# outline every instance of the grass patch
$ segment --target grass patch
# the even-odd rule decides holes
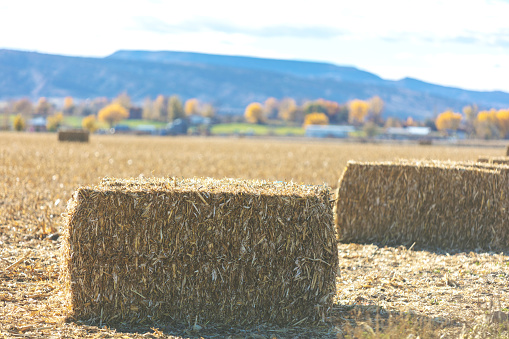
[[[233,123],[229,124],[221,124],[213,125],[211,129],[211,133],[217,135],[233,135],[237,134],[248,135],[256,135],[263,136],[270,135],[287,136],[292,135],[299,136],[303,136],[305,131],[302,127],[288,126],[260,125],[256,124],[240,123]]]

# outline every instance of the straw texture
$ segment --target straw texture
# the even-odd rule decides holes
[[[335,222],[340,240],[346,242],[379,243],[389,245],[410,245],[414,243],[422,247],[465,249],[504,249],[508,247],[509,234],[507,230],[508,216],[507,211],[508,167],[490,164],[441,162],[435,161],[401,161],[393,163],[364,163],[350,161],[339,182],[335,211]]]
[[[62,249],[62,278],[71,317],[97,322],[119,322],[148,323],[167,320],[190,322],[252,325],[263,323],[294,325],[321,321],[332,304],[338,262],[336,237],[328,188],[321,186],[305,186],[288,183],[258,181],[168,178],[164,179],[104,179],[99,186],[79,188],[68,203]]]

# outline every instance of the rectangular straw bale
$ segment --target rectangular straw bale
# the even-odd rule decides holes
[[[338,262],[336,236],[328,187],[322,186],[307,186],[290,183],[223,179],[104,179],[99,186],[79,188],[69,202],[63,236],[62,259],[62,277],[71,317],[96,322],[121,322],[148,323],[172,319],[179,322],[251,325],[269,323],[286,325],[312,323],[322,320],[332,303]]]
[[[89,131],[81,129],[67,129],[63,130],[59,130],[58,133],[58,141],[65,141],[84,142],[88,142],[89,140]]]
[[[509,163],[509,157],[508,157],[502,156],[504,157],[480,157],[478,158],[478,162],[495,164],[499,164],[508,165]]]
[[[505,249],[509,245],[507,192],[509,182],[508,167],[492,165],[482,169],[483,164],[471,165],[448,162],[412,161],[389,163],[366,163],[350,161],[340,180],[335,208],[335,222],[340,241],[351,242],[376,243],[390,245],[410,245],[415,242],[416,246],[453,249]]]

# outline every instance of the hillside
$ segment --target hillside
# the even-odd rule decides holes
[[[502,92],[479,92],[439,86],[412,79],[393,81],[385,80],[373,74],[351,67],[336,66],[332,64],[301,61],[281,60],[176,52],[119,51],[105,58],[91,58],[73,57],[8,50],[0,50],[0,100],[27,96],[33,99],[43,96],[54,98],[69,96],[80,99],[103,96],[114,97],[125,90],[136,101],[141,102],[147,95],[153,98],[159,94],[169,95],[176,94],[185,99],[196,97],[203,101],[212,102],[220,113],[241,114],[248,103],[255,101],[262,101],[271,96],[278,98],[292,97],[299,101],[321,98],[342,102],[357,98],[365,99],[378,94],[386,103],[385,115],[423,119],[448,108],[459,110],[466,104],[477,103],[481,108],[500,107],[509,107],[509,94]]]

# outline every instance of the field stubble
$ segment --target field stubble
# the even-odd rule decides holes
[[[321,331],[319,336],[355,335],[361,332],[373,337],[381,336],[377,323],[385,328],[386,335],[418,335],[422,337],[459,336],[464,325],[484,335],[502,331],[499,324],[489,325],[480,321],[491,314],[493,323],[504,317],[508,309],[509,258],[506,254],[486,253],[442,253],[390,247],[382,248],[373,245],[341,244],[339,250],[341,274],[337,281],[338,291],[334,310],[326,327],[314,329],[283,329],[262,327],[246,332],[241,329],[221,329],[206,325],[199,333],[191,332],[192,326],[152,329],[139,329],[134,333],[121,329],[104,328],[65,322],[65,310],[61,305],[58,277],[59,261],[59,240],[49,240],[57,238],[67,200],[77,187],[97,184],[104,176],[117,177],[160,176],[258,179],[291,181],[306,184],[327,184],[334,189],[347,160],[368,161],[388,161],[401,158],[452,160],[475,160],[479,156],[501,156],[504,152],[503,148],[364,144],[260,139],[182,138],[162,138],[115,136],[92,136],[90,143],[59,143],[54,133],[42,135],[3,133],[0,137],[0,288],[0,333],[8,337],[141,337],[224,337],[310,337],[314,331]],[[387,326],[392,320],[399,325]]]

